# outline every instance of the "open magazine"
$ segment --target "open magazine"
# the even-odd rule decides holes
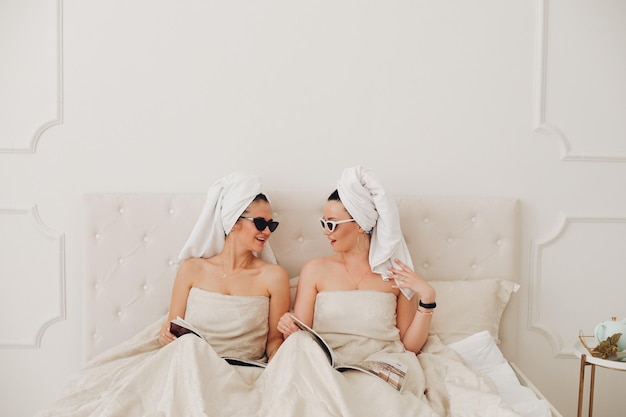
[[[180,317],[178,317],[170,322],[170,332],[177,337],[179,337],[189,333],[193,334],[208,342],[208,341],[198,329]],[[268,365],[266,362],[254,360],[231,357],[224,357],[222,358],[232,365],[258,367],[264,368]]]
[[[295,315],[291,314],[292,319],[299,328],[309,333],[324,351],[328,359],[331,366],[339,372],[343,372],[349,370],[358,370],[377,377],[386,382],[396,390],[401,391],[406,375],[408,369],[407,365],[396,360],[386,359],[369,360],[358,364],[338,364],[333,351],[323,338],[315,331],[300,320]]]

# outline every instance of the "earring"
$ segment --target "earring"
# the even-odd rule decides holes
[[[363,252],[367,251],[367,245],[366,243],[364,248],[361,247],[361,237],[365,234],[363,230],[361,228],[360,231],[357,237],[357,247],[359,250],[359,251]]]

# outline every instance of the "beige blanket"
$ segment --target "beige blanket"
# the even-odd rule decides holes
[[[192,290],[186,319],[202,330],[211,341],[211,345],[192,335],[185,335],[162,349],[156,340],[161,320],[132,339],[94,359],[70,381],[57,402],[36,416],[168,416],[172,417],[191,416],[304,416],[391,416],[518,417],[511,408],[490,391],[486,382],[467,368],[453,351],[442,344],[436,336],[430,337],[422,353],[416,355],[404,351],[395,326],[395,299],[393,295],[367,291],[320,293],[318,297],[314,326],[332,346],[342,362],[348,363],[376,357],[391,357],[406,364],[409,369],[404,389],[400,393],[377,378],[358,371],[339,372],[331,368],[324,353],[308,334],[300,331],[288,338],[266,369],[230,366],[220,356],[236,356],[257,359],[263,355],[267,325],[268,298],[262,297],[234,297]]]
[[[333,348],[341,363],[353,363],[369,359],[388,358],[403,362],[409,368],[402,393],[397,391],[385,382],[359,371],[338,372],[332,369],[320,348],[307,333],[301,331],[288,338],[256,383],[264,395],[258,416],[359,416],[395,416],[430,417],[435,416],[474,417],[512,417],[518,415],[496,395],[492,394],[486,381],[468,369],[451,349],[442,344],[437,336],[431,336],[419,356],[404,351],[395,322],[396,299],[393,295],[373,291],[321,292],[317,297],[313,327]]]
[[[239,416],[254,415],[254,407],[259,401],[258,391],[253,388],[253,382],[261,372],[262,368],[233,367],[220,357],[231,356],[246,359],[263,359],[268,328],[269,299],[265,297],[250,297],[228,296],[193,288],[189,296],[185,319],[201,331],[211,344],[193,335],[186,335],[164,347],[158,342],[158,333],[166,317],[162,318],[129,340],[107,351],[90,361],[81,372],[74,375],[51,407],[36,414],[35,417],[54,416],[74,417],[101,416]]]

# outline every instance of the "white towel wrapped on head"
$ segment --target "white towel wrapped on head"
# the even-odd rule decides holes
[[[382,186],[369,170],[357,166],[344,170],[338,182],[337,188],[341,201],[347,210],[363,230],[371,233],[369,260],[372,271],[381,275],[383,279],[388,280],[388,269],[394,265],[393,260],[397,258],[413,270],[413,263],[407,246],[402,234],[398,209],[394,200],[387,194]],[[408,288],[401,288],[402,293],[410,300],[415,292]]]
[[[180,260],[195,257],[209,258],[218,254],[223,249],[226,235],[230,232],[235,223],[258,194],[262,193],[260,177],[240,172],[237,172],[224,177],[217,181],[209,188],[206,200],[199,217],[188,239],[179,255]],[[268,242],[259,257],[268,262],[277,263]]]

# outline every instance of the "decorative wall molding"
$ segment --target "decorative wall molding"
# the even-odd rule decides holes
[[[46,273],[50,274],[40,278],[36,283],[35,287],[47,289],[43,282],[56,282],[57,292],[57,300],[50,303],[55,304],[57,311],[47,318],[40,318],[41,322],[31,324],[27,314],[24,314],[22,323],[18,326],[15,325],[15,316],[6,316],[0,319],[0,323],[6,319],[6,323],[1,326],[4,330],[0,336],[0,348],[39,348],[43,334],[50,325],[66,318],[65,263],[65,237],[63,233],[55,231],[44,223],[40,217],[36,205],[29,208],[0,208],[0,216],[24,216],[23,223],[32,222],[39,237],[43,240],[49,242],[52,253],[44,254],[53,260],[56,265],[46,265]],[[11,334],[11,329],[18,328],[23,331],[29,324],[34,326],[28,329],[30,336],[26,337],[17,337]],[[12,243],[16,241],[16,236],[5,233],[0,238]],[[33,259],[30,264],[37,264],[37,253],[19,253]],[[46,293],[44,297],[49,298],[53,297],[54,293]],[[11,278],[16,280],[24,279],[24,276]],[[5,294],[6,297],[15,297],[15,294]],[[33,302],[37,300],[33,298],[25,301]],[[35,242],[31,240],[33,246],[37,247]],[[31,286],[25,286],[30,291]]]
[[[8,138],[4,143],[0,140],[0,153],[32,153],[36,152],[37,143],[45,131],[51,127],[63,123],[63,0],[56,0],[56,35],[55,43],[57,48],[56,55],[56,89],[57,93],[56,104],[56,113],[53,119],[42,122],[29,139],[27,138]],[[9,113],[8,117],[12,117]]]
[[[546,120],[546,95],[548,52],[548,31],[549,27],[548,20],[548,10],[549,0],[537,0],[535,47],[535,69],[533,125],[536,132],[543,133],[556,136],[559,140],[562,155],[561,160],[568,161],[609,162],[626,162],[626,154],[592,154],[581,151],[577,151],[572,148],[571,142],[563,130]]]
[[[531,260],[531,269],[529,299],[528,328],[537,331],[545,336],[551,344],[553,352],[555,357],[560,357],[571,358],[576,356],[572,347],[565,347],[562,339],[557,331],[546,322],[542,320],[541,313],[541,308],[543,261],[544,250],[554,245],[566,235],[570,226],[576,223],[601,223],[599,224],[611,223],[626,224],[626,217],[584,217],[568,216],[561,213],[558,218],[555,228],[552,234],[542,239],[532,242],[530,258]]]

